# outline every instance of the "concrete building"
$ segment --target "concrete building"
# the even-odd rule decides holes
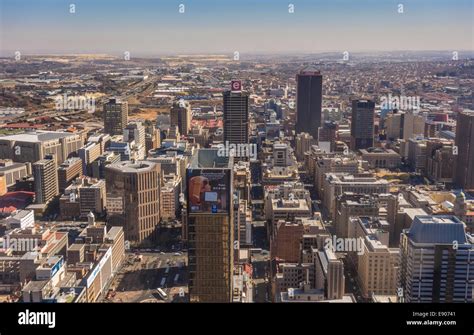
[[[82,161],[82,174],[87,175],[92,175],[91,171],[92,169],[91,164],[101,155],[102,151],[101,147],[101,143],[93,142],[88,142],[83,148],[79,149],[78,154],[78,155]]]
[[[25,163],[26,162],[34,163],[42,159],[47,155],[54,155],[57,164],[60,164],[72,154],[77,152],[83,146],[83,140],[80,134],[64,132],[42,131],[36,131],[34,132],[28,132],[20,134],[10,135],[0,137],[0,159],[10,159],[15,162]]]
[[[58,169],[58,176],[59,190],[61,193],[64,192],[65,188],[69,186],[75,178],[82,176],[83,168],[81,159],[76,157],[68,159],[61,164]]]
[[[100,180],[90,178],[82,179],[82,187],[79,188],[80,217],[86,217],[90,213],[98,215],[103,215],[105,211],[106,203],[106,184],[104,180]]]
[[[310,151],[311,145],[313,145],[314,140],[312,136],[307,133],[301,133],[296,136],[296,158],[300,161],[304,160],[304,154],[309,151]]]
[[[189,102],[183,100],[181,101],[175,101],[172,106],[170,112],[170,121],[171,127],[178,127],[179,133],[186,136],[189,132],[191,128],[191,122],[192,116],[191,107]]]
[[[160,187],[161,181],[159,165],[148,161],[126,161],[106,166],[106,173],[107,206],[108,223],[112,226],[120,226],[124,228],[125,238],[130,241],[139,244],[147,240],[155,240],[156,229],[160,221]]]
[[[14,186],[18,180],[21,180],[27,176],[31,175],[31,163],[15,163],[10,159],[6,159],[4,160],[0,160],[0,176],[3,176],[5,179],[5,184],[6,188]]]
[[[424,173],[426,167],[427,139],[416,137],[418,138],[410,138],[407,143],[408,145],[408,157],[407,162],[410,166],[413,169],[417,172]]]
[[[121,158],[120,154],[108,151],[106,151],[95,160],[91,163],[90,167],[92,173],[92,177],[96,179],[105,179],[105,167],[110,164],[114,164],[120,162]]]
[[[181,191],[181,177],[174,175],[163,175],[164,182],[160,192],[161,208],[161,215],[162,219],[167,220],[172,220],[176,219],[178,213],[179,207],[179,199]]]
[[[58,175],[57,171],[57,167],[55,158],[51,156],[48,156],[43,159],[36,162],[33,165],[34,186],[35,192],[35,199],[36,203],[41,204],[46,204],[56,196],[59,194]]]
[[[452,184],[455,167],[456,156],[453,153],[453,141],[442,139],[429,139],[426,144],[426,154],[425,175],[434,182],[441,183]]]
[[[389,189],[389,182],[383,179],[378,179],[370,174],[354,175],[350,175],[346,173],[327,173],[324,182],[324,195],[323,204],[326,208],[333,219],[335,216],[335,210],[336,198],[337,196],[346,192],[350,192],[366,194],[388,193]]]
[[[338,130],[339,126],[337,122],[331,121],[324,121],[322,125],[319,129],[318,146],[326,152],[335,152],[336,142],[338,138]]]
[[[330,300],[343,298],[345,291],[345,285],[344,266],[342,260],[338,259],[333,251],[329,249],[324,248],[321,250],[313,249],[313,253],[315,253],[314,261],[315,271],[315,288],[324,290],[324,298]]]
[[[303,283],[307,283],[311,287],[315,287],[315,280],[314,276],[315,272],[314,264],[310,263],[280,263],[278,265],[277,272],[275,277],[274,292],[275,300],[278,301],[280,296],[281,292],[287,292],[291,288],[299,288]],[[320,293],[324,296],[324,290]]]
[[[369,298],[373,295],[393,295],[397,293],[397,279],[399,267],[399,248],[389,248],[389,225],[387,221],[372,217],[358,217],[352,219],[351,225],[355,227],[353,238],[363,239],[363,248],[357,255],[357,269],[358,279],[363,297]]]
[[[314,184],[318,194],[320,198],[324,198],[324,180],[327,173],[342,173],[355,174],[359,173],[361,163],[355,157],[333,156],[330,157],[316,157],[315,161],[314,170]]]
[[[145,126],[140,122],[134,122],[128,124],[125,128],[123,134],[123,142],[133,143],[133,148],[131,149],[137,151],[136,159],[144,159],[146,155]]]
[[[425,131],[425,119],[422,115],[411,112],[396,111],[398,112],[389,114],[385,121],[386,133],[388,139],[392,140],[402,139],[407,140],[411,138],[419,136],[423,136]]]
[[[147,156],[149,151],[160,147],[161,145],[161,137],[160,130],[156,128],[153,126],[149,127],[146,127],[145,140],[145,150],[147,154]]]
[[[375,217],[379,215],[379,205],[375,197],[368,195],[352,193],[353,192],[345,192],[336,197],[335,218],[334,223],[336,236],[342,238],[349,237],[349,223],[351,217],[365,216],[366,217]]]
[[[367,149],[363,149],[359,150],[362,156],[362,160],[367,161],[369,164],[370,168],[394,169],[400,167],[401,163],[401,159],[400,155],[391,149],[377,148],[369,148]]]

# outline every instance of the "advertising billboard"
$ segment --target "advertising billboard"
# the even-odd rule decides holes
[[[242,90],[242,84],[240,80],[232,80],[231,83],[231,91],[234,92],[241,92]]]
[[[229,213],[230,199],[230,169],[187,169],[187,188],[188,210],[189,213]]]

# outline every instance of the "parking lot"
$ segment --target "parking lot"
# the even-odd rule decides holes
[[[105,301],[116,302],[173,302],[186,301],[188,289],[187,286],[187,256],[185,252],[178,251],[174,252],[159,252],[150,250],[143,252],[128,252],[126,258],[122,267],[115,277],[111,285]],[[164,295],[159,293],[158,288],[161,288]]]

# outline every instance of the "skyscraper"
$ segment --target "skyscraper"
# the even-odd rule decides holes
[[[224,139],[225,144],[227,140],[231,144],[249,144],[249,111],[248,107],[249,103],[248,101],[249,97],[247,92],[242,91],[241,81],[232,81],[230,91],[225,91],[223,95]]]
[[[117,99],[109,99],[108,103],[104,104],[103,110],[104,114],[104,132],[113,135],[122,135],[123,131],[126,126],[128,122],[128,102]]]
[[[453,302],[472,302],[473,296],[474,272],[469,270],[471,266],[474,253],[472,238],[468,238],[465,232],[465,224],[454,216],[427,216],[416,216],[410,229],[402,231],[400,245],[400,266],[398,282],[399,295],[403,297],[404,302],[423,302],[427,303],[434,302],[446,303]]]
[[[123,141],[131,143],[131,147],[136,153],[136,159],[144,159],[146,155],[146,143],[145,138],[146,134],[145,127],[141,122],[132,122],[127,125],[124,130],[123,135]]]
[[[58,177],[56,162],[54,156],[50,155],[43,159],[38,161],[33,164],[33,169],[34,183],[35,195],[36,203],[41,204],[47,203],[52,199],[59,194]]]
[[[232,302],[233,255],[234,240],[233,217],[233,206],[232,202],[233,186],[232,178],[233,157],[222,157],[218,155],[218,149],[200,149],[191,159],[187,172],[187,219],[188,241],[189,285],[190,302]]]
[[[321,125],[322,101],[322,76],[319,71],[312,68],[305,68],[296,77],[297,86],[296,105],[296,133],[306,132],[313,136],[314,140],[318,138],[318,129]]]
[[[177,126],[180,134],[183,135],[187,135],[191,127],[191,118],[192,120],[191,108],[188,102],[184,101],[177,101],[173,103],[170,112],[170,124],[172,127]]]
[[[457,150],[457,156],[455,156],[456,161],[455,176],[455,182],[458,186],[468,190],[474,190],[474,111],[466,110],[458,114],[455,143]]]
[[[374,146],[374,121],[375,105],[374,101],[368,100],[353,100],[352,103],[351,135],[351,149],[353,150],[366,149]]]
[[[82,176],[83,172],[82,167],[82,162],[81,158],[75,157],[71,157],[65,161],[59,166],[58,171],[58,175],[59,191],[62,192],[72,183],[75,178]]]
[[[160,205],[159,201],[160,185],[160,169],[159,164],[146,161],[123,161],[118,163],[108,165],[105,169],[107,197],[107,208],[108,222],[113,226],[123,226],[126,240],[139,244],[147,240],[153,240],[155,236],[157,226],[160,220]]]

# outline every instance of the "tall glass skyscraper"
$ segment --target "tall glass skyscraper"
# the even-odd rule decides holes
[[[301,70],[300,72],[296,77],[297,86],[296,105],[296,133],[306,132],[313,136],[314,140],[318,138],[318,130],[321,125],[322,105],[322,76],[319,71],[311,67]]]
[[[472,302],[473,296],[474,274],[474,252],[472,236],[465,234],[465,224],[456,217],[444,215],[434,216],[416,216],[410,229],[402,231],[400,245],[400,265],[398,281],[399,293],[404,302],[446,303],[453,302]]]

